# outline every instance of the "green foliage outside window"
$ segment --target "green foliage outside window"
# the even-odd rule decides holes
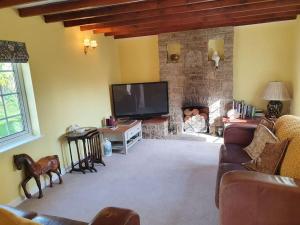
[[[17,76],[16,71],[11,63],[0,63],[0,138],[15,134],[24,130],[24,126],[20,101],[21,98],[19,90]]]

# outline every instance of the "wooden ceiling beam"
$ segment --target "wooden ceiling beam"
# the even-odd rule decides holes
[[[103,34],[106,36],[113,36],[120,33],[125,34],[132,32],[141,31],[147,31],[152,29],[156,29],[160,24],[153,22],[153,23],[137,25],[133,26],[129,26],[113,27],[109,29],[99,29],[93,30],[93,33],[96,34]],[[172,26],[172,27],[177,25],[173,23]]]
[[[249,25],[254,24],[271,22],[289,20],[296,19],[296,16],[281,16],[279,17],[272,17],[256,20],[258,19],[253,19],[235,20],[234,22],[229,20],[220,22],[215,22],[204,24],[197,24],[183,25],[171,27],[165,27],[167,28],[161,27],[162,28],[151,29],[143,31],[144,30],[138,30],[135,32],[131,32],[126,34],[124,33],[115,34],[114,38],[117,39],[128,38],[145,36],[156,35],[163,33],[175,32],[192,30],[197,29],[204,29],[220,27],[233,26]]]
[[[44,15],[44,19],[46,23],[54,22],[84,18],[89,18],[93,17],[106,16],[118,15],[128,13],[158,9],[170,8],[178,6],[188,5],[189,6],[200,3],[207,4],[202,7],[211,7],[212,3],[215,7],[219,7],[222,5],[227,4],[231,5],[236,4],[246,4],[259,1],[265,2],[271,0],[226,0],[220,1],[216,0],[212,1],[204,0],[149,0],[140,2],[135,2],[128,4],[118,5],[105,7],[88,9],[75,11],[71,12],[60,13],[49,15]]]
[[[107,29],[99,29],[93,30],[93,33],[96,34],[103,34],[106,36],[113,36],[120,33],[125,34],[132,32],[140,31],[144,31],[154,29],[155,29],[160,25],[157,23],[148,24],[145,24],[133,26],[127,26],[115,27]]]
[[[40,0],[1,0],[0,3],[0,8],[3,8],[10,7],[23,4],[35,2],[42,1]]]
[[[84,25],[99,23],[114,22],[119,21],[123,21],[132,20],[133,18],[138,19],[144,18],[155,17],[160,16],[161,14],[160,10],[155,9],[151,9],[153,10],[142,11],[124,14],[115,15],[107,16],[95,17],[83,19],[74,20],[64,21],[63,23],[64,27],[68,27]]]
[[[153,31],[157,30],[157,25],[155,26],[146,27],[138,28],[132,28],[122,29],[116,29],[109,32],[105,32],[104,35],[107,36],[125,35],[137,33],[148,32],[152,30]],[[98,30],[94,30],[93,33],[96,34],[103,34],[103,32],[101,32]],[[187,28],[189,28],[188,24],[187,26],[186,24]],[[183,24],[182,26],[184,26]],[[199,27],[199,24],[198,25]]]
[[[256,23],[258,22],[256,21],[269,22],[274,20],[277,21],[280,19],[292,19],[296,18],[296,15],[288,15],[288,16],[281,14],[272,15],[268,14],[269,15],[262,15],[258,16],[233,18],[228,18],[224,20],[219,19],[214,21],[208,22],[204,22],[206,23],[195,21],[197,22],[183,21],[180,23],[176,22],[172,23],[168,23],[167,25],[157,24],[153,24],[148,27],[138,26],[140,27],[130,27],[118,29],[115,29],[110,32],[106,32],[104,36],[109,36],[124,35],[138,33],[142,33],[151,31],[162,30],[184,29],[184,30],[215,27],[224,26],[234,26],[234,24],[240,25]],[[95,34],[100,33],[96,31],[98,30],[93,30]]]
[[[157,22],[154,22],[152,23],[136,25],[121,26],[105,28],[101,28],[93,30],[93,33],[96,34],[104,34],[114,32],[124,31],[140,29],[145,28],[156,28],[158,24]]]
[[[146,27],[142,25],[113,28],[109,31],[104,33],[107,36],[124,35],[133,33],[142,32],[154,31],[158,29],[176,29],[178,28],[187,30],[193,28],[197,29],[198,28],[206,28],[207,25],[212,26],[214,25],[219,26],[223,25],[230,26],[234,26],[234,24],[240,25],[242,23],[256,23],[261,20],[262,22],[271,21],[273,17],[277,21],[282,18],[286,19],[287,18],[296,18],[296,13],[289,15],[282,13],[272,13],[268,14],[244,17],[242,16],[233,18],[229,17],[225,19],[216,18],[215,20],[207,22],[208,21],[198,21],[200,20],[193,21],[187,20],[175,21],[161,24],[159,23],[154,23]],[[103,30],[94,30],[95,34],[99,33],[103,33]]]
[[[64,26],[67,27],[97,23],[101,23],[121,21],[132,20],[132,18],[138,19],[145,18],[178,14],[179,17],[181,13],[196,12],[199,14],[207,16],[210,15],[216,15],[224,13],[237,12],[245,12],[260,9],[272,10],[281,7],[288,7],[299,6],[300,4],[299,0],[289,0],[285,1],[277,0],[263,1],[259,0],[250,4],[237,4],[238,0],[234,1],[230,0],[231,5],[220,6],[220,3],[216,2],[209,2],[209,8],[207,3],[198,3],[187,5],[178,6],[162,9],[155,9],[144,11],[116,15],[95,17],[83,19],[66,21],[64,22]]]
[[[43,5],[28,7],[23,8],[19,9],[18,10],[21,17],[35,16],[38,15],[54,13],[59,12],[75,10],[83,9],[91,7],[102,7],[112,5],[123,4],[133,2],[136,0],[72,0],[70,1],[58,2],[45,4]]]
[[[156,9],[157,7],[157,0],[150,0],[152,1],[135,2],[128,4],[119,5],[111,6],[96,8],[81,10],[74,11],[61,13],[52,14],[48,15],[44,15],[44,20],[46,23],[57,22],[67,20],[71,20],[81,18],[85,18],[97,16],[101,15],[103,16],[114,15],[118,14],[134,12],[147,10]]]
[[[196,12],[192,12],[181,14],[177,14],[165,16],[161,16],[148,18],[135,19],[126,21],[122,21],[106,23],[93,24],[89,25],[81,26],[80,28],[82,31],[116,27],[132,25],[155,23],[159,23],[164,24],[171,22],[177,21],[179,22],[183,20],[205,22],[209,22],[218,19],[226,19],[229,17],[247,16],[251,16],[262,15],[272,13],[279,13],[284,14],[288,16],[299,12],[300,8],[300,5],[286,8],[277,8],[277,10],[273,9],[253,10],[249,11],[246,13],[242,12],[238,12],[230,13],[230,12],[217,15],[200,15]]]

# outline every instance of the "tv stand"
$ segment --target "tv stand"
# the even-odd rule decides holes
[[[125,126],[125,125],[129,126],[135,123],[137,120],[131,119],[118,119],[118,125],[121,126]]]
[[[128,125],[118,125],[117,128],[101,128],[99,129],[105,139],[106,137],[111,142],[113,151],[114,150],[121,150],[126,154],[127,154],[129,149],[135,144],[142,139],[142,132],[141,121],[137,120],[132,122],[134,123]]]
[[[159,117],[145,117],[140,119],[144,120],[142,121],[147,121],[152,120],[157,118],[161,118]]]

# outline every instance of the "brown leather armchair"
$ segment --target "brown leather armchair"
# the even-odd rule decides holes
[[[219,209],[220,211],[220,225],[300,225],[300,181],[291,178],[279,176],[274,176],[256,172],[246,171],[233,171],[225,174],[222,179],[220,189]]]
[[[86,223],[81,221],[77,221],[65,218],[53,216],[44,215],[40,215],[35,212],[28,212],[15,208],[8,206],[0,205],[0,208],[4,208],[4,209],[8,210],[16,215],[29,219],[41,224],[46,225],[140,225],[139,215],[132,210],[113,207],[108,207],[101,210],[94,218],[90,223]]]
[[[246,170],[240,163],[251,160],[249,156],[243,150],[244,147],[251,143],[256,126],[247,124],[232,124],[225,129],[224,134],[224,143],[220,150],[220,156],[218,174],[216,188],[216,204],[219,208],[220,218],[220,225],[300,225],[300,180],[279,176],[265,174]]]

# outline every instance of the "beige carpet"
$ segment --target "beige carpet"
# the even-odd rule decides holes
[[[102,207],[113,206],[131,208],[139,213],[142,225],[218,225],[218,212],[214,205],[214,191],[218,157],[218,151],[220,144],[209,143],[197,141],[171,140],[143,140],[132,148],[128,155],[114,153],[112,157],[104,158],[107,164],[106,168],[102,166],[97,167],[99,173],[88,173],[84,175],[80,173],[75,173],[64,175],[64,185],[56,185],[52,188],[46,188],[43,199],[33,199],[25,201],[20,207],[24,209],[37,211],[41,213],[66,217],[84,221],[89,221]]]

